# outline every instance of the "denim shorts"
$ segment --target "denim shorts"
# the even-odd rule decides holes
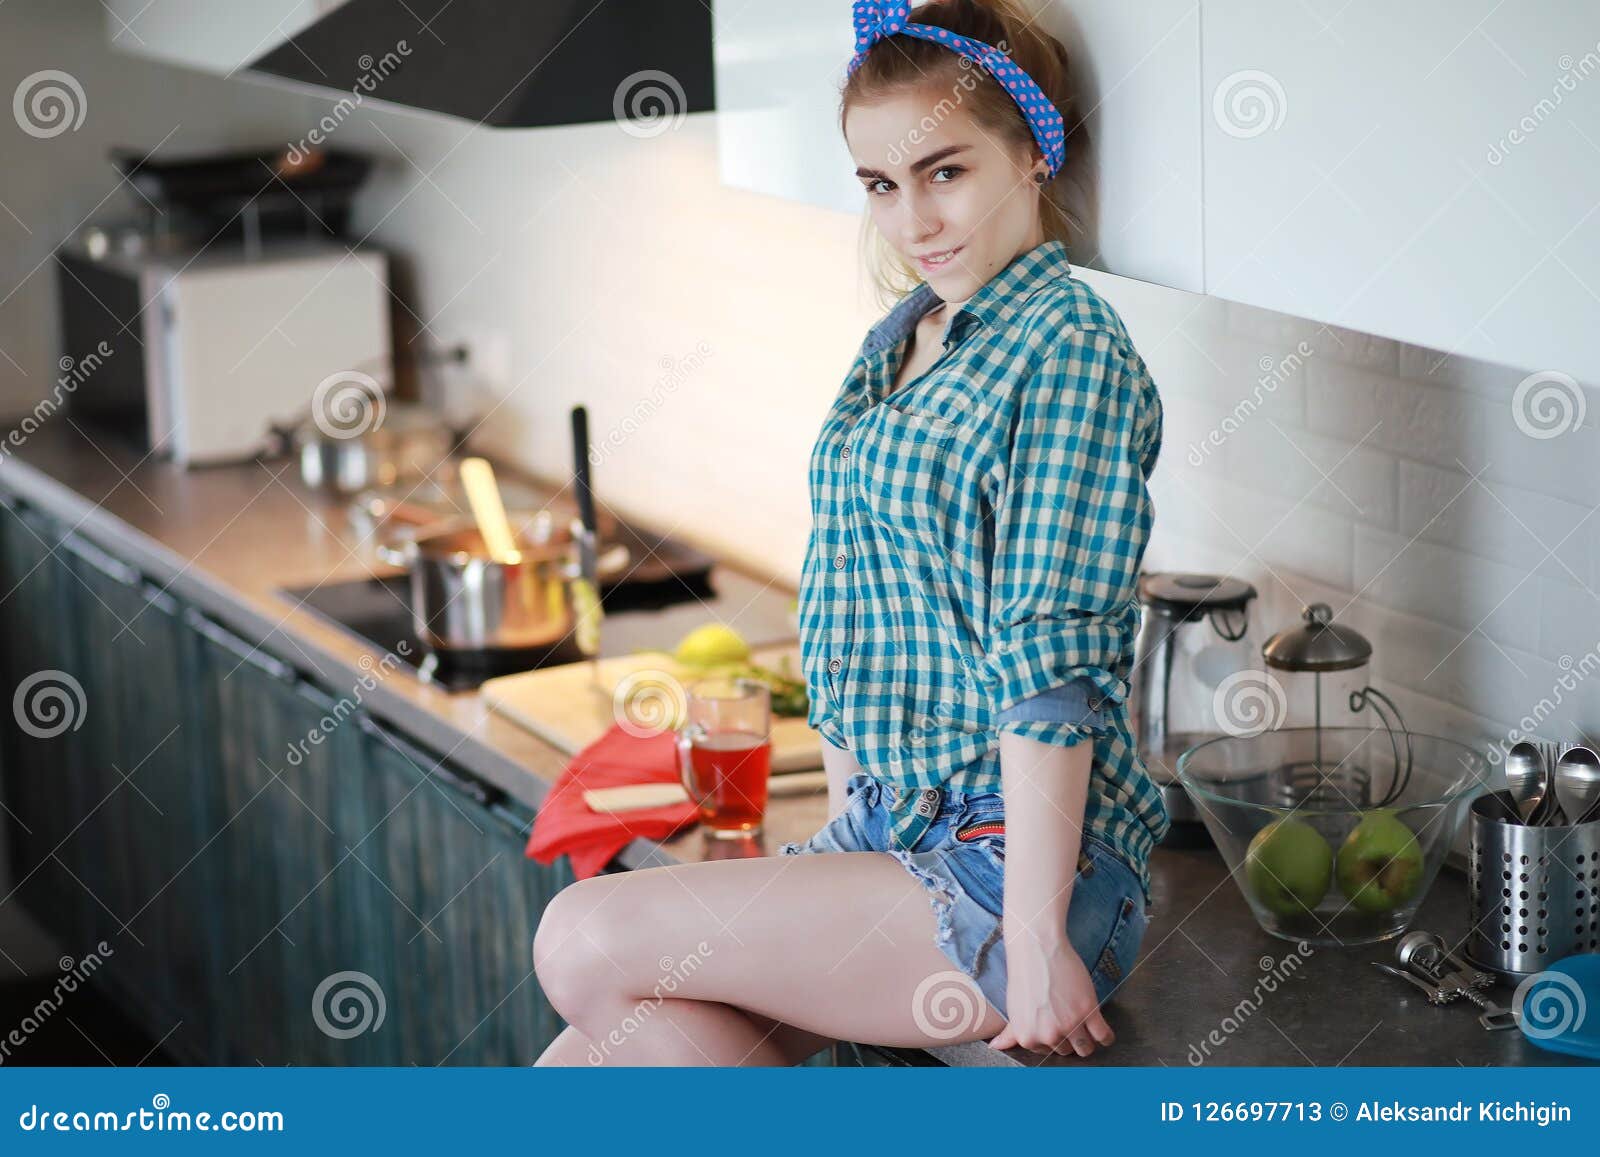
[[[808,840],[781,844],[778,855],[858,851],[887,851],[927,890],[936,920],[936,945],[956,967],[975,981],[989,1002],[1005,1016],[1007,975],[1002,926],[1005,847],[1003,799],[1000,792],[964,793],[940,787],[934,821],[908,852],[890,844],[890,793],[897,789],[860,772],[846,780],[847,802],[838,814]],[[1068,939],[1088,968],[1100,1004],[1106,1003],[1133,967],[1148,921],[1143,889],[1135,872],[1105,841],[1085,831],[1066,922]]]

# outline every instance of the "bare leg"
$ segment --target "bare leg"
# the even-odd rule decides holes
[[[599,1047],[575,1026],[568,1025],[535,1061],[538,1066],[593,1066],[618,1065],[636,1063],[617,1056],[616,1050]],[[776,1051],[773,1064],[796,1065],[833,1044],[833,1040],[764,1018],[729,1008],[729,1012],[740,1012],[758,1028],[765,1040],[770,1040]],[[765,1058],[775,1055],[763,1049],[759,1056]],[[758,1064],[758,1058],[752,1057],[746,1064]]]
[[[585,880],[564,890],[548,908],[535,939],[534,958],[541,985],[559,1012],[613,1064],[786,1064],[836,1038],[913,1048],[991,1037],[1003,1026],[1003,1018],[934,945],[935,920],[924,888],[885,852],[852,852],[726,860],[646,869]],[[570,1059],[577,1050],[564,1034],[552,1063]]]

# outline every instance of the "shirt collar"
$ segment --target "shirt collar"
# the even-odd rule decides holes
[[[1016,257],[1007,266],[977,290],[950,322],[950,330],[954,334],[963,317],[971,316],[979,324],[1004,324],[1037,289],[1052,281],[1069,276],[1072,270],[1064,242],[1052,239]],[[928,283],[924,281],[899,301],[868,335],[862,352],[869,354],[899,343],[912,331],[923,316],[938,305],[940,299]]]

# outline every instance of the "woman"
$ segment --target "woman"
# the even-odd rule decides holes
[[[915,286],[869,334],[816,442],[810,466],[813,524],[801,580],[801,647],[811,704],[808,722],[823,735],[832,819],[814,836],[771,857],[674,865],[584,880],[560,893],[541,922],[533,952],[541,986],[569,1024],[540,1064],[778,1064],[799,1062],[835,1040],[932,1047],[981,1038],[995,1047],[1084,1056],[1114,1041],[1100,1008],[1133,966],[1146,923],[1149,853],[1169,821],[1130,740],[1125,698],[1137,617],[1136,578],[1153,517],[1145,485],[1161,443],[1158,393],[1113,309],[1070,273],[1064,243],[1068,223],[1050,196],[1066,150],[1064,52],[1008,3],[856,4],[856,54],[841,98],[841,125],[867,196],[871,228]]]

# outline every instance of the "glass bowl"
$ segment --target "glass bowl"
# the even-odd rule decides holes
[[[1268,729],[1256,735],[1220,737],[1193,746],[1181,754],[1176,770],[1260,926],[1271,935],[1326,947],[1374,943],[1396,936],[1412,921],[1458,832],[1473,798],[1487,788],[1491,770],[1485,756],[1466,745],[1440,737],[1374,727]]]

